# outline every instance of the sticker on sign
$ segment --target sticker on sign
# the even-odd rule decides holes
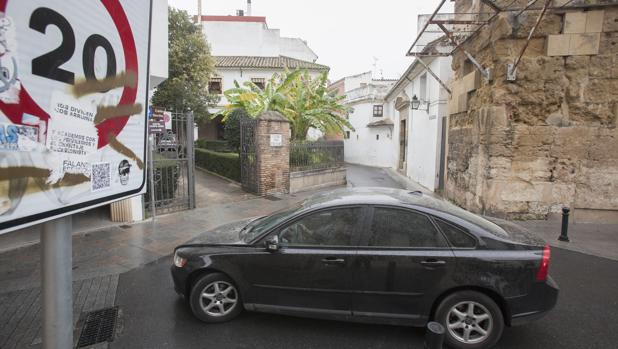
[[[0,144],[0,232],[6,232],[139,194],[145,192],[145,170],[147,122],[148,71],[150,35],[151,0],[66,1],[62,0],[0,0]]]

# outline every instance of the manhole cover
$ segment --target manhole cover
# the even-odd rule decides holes
[[[114,332],[118,314],[118,306],[114,307],[98,310],[85,314],[86,318],[78,341],[77,347],[79,348],[89,346],[98,343],[113,341]]]

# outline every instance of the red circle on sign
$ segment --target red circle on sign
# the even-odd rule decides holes
[[[132,31],[124,10],[118,0],[100,0],[111,17],[120,37],[125,57],[125,72],[135,72],[135,88],[125,86],[118,105],[130,104],[134,104],[137,96],[138,68],[138,63],[135,43]],[[6,104],[0,100],[0,109],[13,123],[22,124],[22,119],[24,112],[38,117],[47,123],[50,117],[31,97],[22,84],[19,94],[20,103],[16,104]],[[110,135],[117,136],[124,128],[128,121],[129,115],[106,120],[96,126],[99,135],[98,144],[98,148],[101,148],[108,144],[108,138]],[[8,0],[0,0],[0,11],[5,13]]]

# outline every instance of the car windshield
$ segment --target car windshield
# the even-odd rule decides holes
[[[259,218],[255,220],[250,223],[241,231],[240,236],[241,240],[247,243],[252,241],[263,233],[267,231],[271,228],[284,221],[290,217],[294,215],[303,207],[299,204],[291,208],[287,207],[281,210],[277,211],[270,215]]]

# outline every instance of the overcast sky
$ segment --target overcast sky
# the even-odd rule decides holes
[[[299,37],[307,41],[308,45],[319,57],[317,62],[331,67],[329,78],[333,81],[344,76],[356,74],[371,70],[375,71],[378,78],[398,78],[412,61],[412,57],[406,57],[405,53],[416,37],[418,14],[432,13],[438,5],[439,0],[252,0],[252,15],[265,16],[269,27],[280,29],[282,36]],[[234,15],[236,9],[246,9],[246,0],[202,0],[202,12],[206,15]],[[167,0],[171,6],[185,10],[192,14],[197,14],[197,0]],[[374,56],[378,61],[374,70]]]

